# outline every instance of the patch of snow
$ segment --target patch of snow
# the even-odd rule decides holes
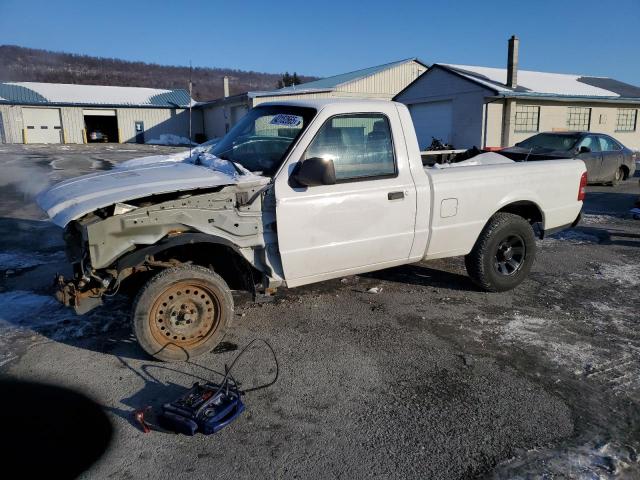
[[[142,166],[173,162],[181,162],[191,158],[188,150],[166,155],[155,155],[131,159],[120,163],[115,166],[115,169],[128,169]]]
[[[550,360],[559,365],[574,368],[581,368],[585,365],[593,362],[596,357],[596,352],[592,346],[584,342],[564,342],[558,339],[552,341],[549,332],[556,322],[544,318],[530,317],[516,313],[510,321],[500,327],[500,333],[501,339],[512,344],[520,344],[524,346],[533,346],[547,356]]]
[[[620,93],[591,85],[581,80],[582,75],[563,74],[522,70],[518,70],[518,86],[525,88],[534,93],[540,93],[562,95],[594,96],[609,97],[620,97]],[[451,68],[466,78],[501,91],[512,91],[506,86],[507,76],[507,69],[501,68],[448,64],[442,64],[446,67]]]
[[[195,163],[199,154],[208,153],[220,140],[218,137],[198,145],[193,148],[192,149],[165,155],[156,155],[136,158],[122,162],[115,166],[116,169],[124,169],[153,164],[171,162],[182,162]]]
[[[489,152],[480,154],[470,159],[455,163],[434,164],[433,168],[440,169],[452,168],[456,167],[475,166],[485,165],[506,164],[514,163],[514,161],[500,154],[493,152]]]
[[[131,87],[75,84],[46,83],[38,82],[7,82],[6,85],[13,85],[31,90],[51,103],[91,104],[122,105],[159,105],[158,98],[166,97],[172,95],[185,99],[185,107],[189,104],[188,94],[179,90],[171,90],[141,87]],[[166,100],[159,104],[172,105]]]
[[[56,320],[55,315],[43,314],[48,311],[55,309],[59,306],[58,302],[52,297],[47,295],[41,295],[31,292],[18,290],[0,293],[0,323],[10,323],[16,325],[43,325]]]
[[[588,224],[607,224],[612,223],[619,219],[618,217],[613,215],[607,214],[583,214],[581,223]]]
[[[146,141],[145,143],[153,145],[190,145],[198,145],[194,142],[191,142],[188,138],[180,136],[173,134],[161,134],[159,138]]]
[[[5,270],[16,270],[34,267],[39,265],[63,261],[65,257],[64,252],[59,251],[52,254],[46,254],[31,252],[30,253],[15,251],[2,251],[0,254],[0,271]]]
[[[600,243],[599,237],[574,229],[569,229],[554,234],[542,240],[537,240],[538,244],[546,245],[550,245],[564,242],[568,242],[574,244],[596,244]]]
[[[241,165],[237,163],[221,159],[210,153],[205,152],[198,155],[195,163],[219,171],[235,178],[239,176],[238,169],[243,176],[254,174]]]
[[[529,450],[522,457],[499,464],[494,471],[493,478],[498,479],[521,479],[538,478],[542,479],[563,478],[569,478],[579,480],[604,480],[628,478],[638,478],[640,474],[640,468],[637,451],[640,445],[633,446],[619,441],[611,441],[599,443],[594,442],[560,449]]]
[[[631,263],[633,264],[618,265],[610,264],[603,264],[599,265],[596,277],[616,284],[630,287],[634,287],[640,285],[640,265]]]
[[[51,339],[61,341],[86,337],[125,327],[128,323],[128,307],[126,301],[121,298],[113,299],[110,308],[96,309],[83,316],[77,315],[70,309],[63,306],[50,295],[43,295],[28,291],[20,290],[0,292],[0,352],[9,352],[13,341],[17,339],[32,335],[36,332],[44,335]]]

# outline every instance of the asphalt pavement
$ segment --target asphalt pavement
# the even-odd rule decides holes
[[[44,186],[61,179],[105,168],[128,158],[177,151],[173,148],[129,145],[45,146],[0,145],[0,358],[0,374],[5,378],[49,383],[82,393],[105,409],[114,431],[106,452],[83,474],[83,478],[404,478],[437,479],[498,478],[639,478],[640,368],[639,290],[640,286],[640,222],[626,214],[640,194],[637,177],[617,186],[589,186],[582,225],[539,242],[538,257],[529,279],[513,291],[493,294],[478,291],[466,276],[461,258],[425,262],[278,292],[274,303],[254,304],[238,296],[234,322],[220,348],[189,363],[166,364],[149,359],[134,342],[129,325],[129,298],[123,295],[111,299],[105,307],[78,318],[49,297],[52,274],[67,271],[60,233],[33,204],[33,195]],[[273,387],[246,394],[246,412],[218,435],[189,437],[157,432],[144,434],[133,419],[133,411],[147,405],[157,408],[197,380],[216,379],[243,346],[255,338],[267,339],[276,352],[281,374]],[[243,357],[233,374],[246,388],[270,380],[276,371],[268,349],[256,348]]]

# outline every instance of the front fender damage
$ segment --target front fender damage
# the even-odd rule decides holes
[[[122,280],[136,271],[167,267],[149,255],[138,255],[148,250],[162,250],[151,246],[173,245],[181,243],[180,236],[203,238],[213,243],[229,246],[251,264],[271,278],[270,284],[275,284],[281,276],[279,259],[274,259],[273,267],[269,261],[267,251],[275,251],[267,246],[263,226],[262,195],[266,185],[251,185],[236,185],[224,187],[217,191],[202,193],[181,193],[179,197],[159,200],[151,198],[132,203],[117,205],[91,213],[69,225],[65,237],[67,241],[67,252],[75,252],[74,279],[70,283],[60,277],[56,279],[57,298],[66,305],[74,308],[78,313],[83,313],[101,304],[103,295],[116,289]],[[122,258],[139,258],[139,264],[122,266]]]

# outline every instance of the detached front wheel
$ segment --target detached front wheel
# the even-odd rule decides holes
[[[211,270],[200,266],[188,265],[164,270],[149,280],[140,292],[134,302],[132,319],[134,332],[140,345],[148,354],[162,361],[185,361],[212,350],[219,342],[233,315],[233,298],[225,281]]]
[[[472,251],[464,258],[467,271],[472,280],[481,288],[487,291],[497,292],[513,289],[526,278],[534,262],[536,250],[535,236],[531,225],[523,218],[517,215],[506,213],[496,213],[489,221],[482,231]]]

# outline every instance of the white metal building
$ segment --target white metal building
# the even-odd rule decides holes
[[[458,148],[480,147],[485,148],[511,146],[539,132],[575,130],[590,131],[609,134],[630,148],[640,149],[640,133],[637,122],[640,105],[640,88],[610,78],[518,70],[518,39],[512,36],[507,68],[497,68],[444,64],[434,64],[427,72],[397,95],[394,99],[408,105],[416,128],[420,148],[425,149],[435,137]]]
[[[146,88],[25,82],[0,82],[0,143],[85,143],[93,141],[124,142],[134,142],[141,143],[158,138],[163,134],[172,134],[184,137],[189,137],[189,120],[188,107],[192,101],[185,90],[169,90]],[[192,136],[202,131],[201,113],[194,110],[192,120]]]
[[[389,100],[424,73],[427,69],[427,65],[416,58],[411,58],[355,71],[272,91],[249,92],[198,104],[198,108],[203,112],[203,120],[205,128],[205,133],[208,138],[221,137],[251,108],[265,102],[286,99],[309,99],[339,97],[353,97],[385,99]]]

